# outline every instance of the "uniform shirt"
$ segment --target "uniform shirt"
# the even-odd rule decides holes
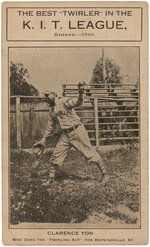
[[[79,116],[75,113],[74,107],[76,107],[82,104],[83,99],[79,97],[80,98],[68,98],[64,97],[60,99],[55,98],[55,106],[50,108],[50,112],[49,116],[48,125],[46,130],[42,139],[43,143],[45,143],[46,139],[47,138],[55,132],[59,125],[62,130],[64,129],[68,129],[72,127],[80,124],[80,120]]]

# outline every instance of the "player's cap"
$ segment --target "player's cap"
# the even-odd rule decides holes
[[[46,96],[44,97],[47,97],[51,95],[52,95],[56,97],[57,97],[57,93],[56,92],[46,91],[45,91],[42,93]]]
[[[50,91],[45,91],[41,94],[45,94],[43,95],[48,97],[50,93]]]

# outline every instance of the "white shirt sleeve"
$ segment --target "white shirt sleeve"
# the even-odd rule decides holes
[[[46,143],[46,139],[51,136],[54,132],[54,126],[53,121],[50,115],[49,118],[48,122],[47,127],[41,141],[45,144]]]
[[[83,103],[83,99],[79,97],[77,98],[71,97],[73,98],[66,98],[66,101],[64,103],[66,107],[71,108],[77,107],[81,105]]]

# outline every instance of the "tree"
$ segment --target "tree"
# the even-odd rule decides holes
[[[112,84],[112,87],[114,83],[115,84],[121,83],[121,79],[119,66],[111,59],[107,58],[105,60],[105,78],[103,78],[103,63],[102,58],[98,60],[93,71],[91,82],[91,84],[101,85],[104,84]]]
[[[39,95],[39,93],[37,89],[31,84],[30,85],[27,81],[29,77],[28,70],[24,68],[23,64],[21,63],[17,63],[11,62],[10,65],[10,95],[18,95],[35,96]]]

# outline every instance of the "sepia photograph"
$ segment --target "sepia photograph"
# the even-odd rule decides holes
[[[8,59],[9,73],[9,158],[8,186],[9,190],[8,196],[9,206],[9,227],[17,229],[39,228],[60,227],[87,228],[112,229],[141,228],[141,163],[140,114],[140,88],[143,82],[140,76],[140,46],[89,46],[43,46],[9,47]]]
[[[91,2],[59,2],[55,1],[41,2],[22,2],[3,2],[2,7],[2,142],[3,153],[2,168],[2,214],[3,244],[12,246],[53,245],[131,245],[148,244],[148,98],[148,4],[144,2],[106,2],[97,1]]]

